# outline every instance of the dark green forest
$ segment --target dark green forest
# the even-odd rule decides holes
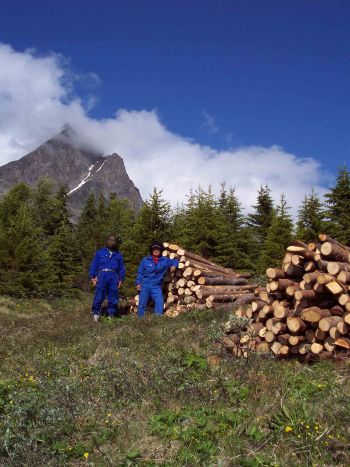
[[[174,209],[162,196],[162,191],[155,188],[137,216],[127,202],[111,194],[109,199],[97,198],[92,194],[88,198],[77,223],[71,224],[67,202],[67,189],[63,187],[57,191],[50,180],[42,179],[34,188],[18,183],[0,200],[0,294],[20,296],[55,296],[78,293],[79,289],[88,289],[87,270],[95,250],[103,245],[107,234],[112,233],[117,234],[127,267],[127,280],[122,293],[126,296],[132,294],[135,271],[140,258],[147,253],[150,242],[155,239],[177,243],[187,249],[211,259],[224,266],[258,275],[263,274],[266,268],[277,265],[281,260],[284,249],[293,237],[308,242],[315,239],[319,232],[325,232],[348,245],[350,241],[350,174],[347,168],[341,167],[334,185],[323,198],[312,190],[304,199],[294,224],[290,211],[288,200],[283,194],[278,203],[274,203],[269,186],[261,186],[257,194],[256,203],[245,215],[234,189],[222,185],[219,195],[215,195],[211,188],[205,189],[199,187],[189,193],[185,204]]]

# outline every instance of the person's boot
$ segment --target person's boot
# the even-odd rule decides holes
[[[94,314],[93,317],[94,322],[98,323],[97,322],[99,321],[100,317],[100,315],[96,314]]]

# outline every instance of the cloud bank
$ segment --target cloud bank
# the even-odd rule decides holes
[[[313,187],[322,194],[327,176],[315,159],[298,157],[277,146],[267,147],[254,146],[234,148],[222,151],[202,145],[171,132],[160,119],[155,110],[136,111],[120,109],[116,111],[114,118],[99,120],[90,117],[88,112],[94,102],[94,96],[90,95],[85,101],[73,92],[76,80],[97,81],[97,76],[93,74],[81,76],[72,73],[66,59],[56,54],[41,56],[34,50],[18,52],[8,45],[0,44],[0,164],[19,158],[61,130],[66,122],[75,128],[84,143],[107,154],[116,152],[123,156],[128,173],[145,198],[155,185],[163,190],[164,196],[174,204],[184,201],[190,189],[200,184],[205,187],[211,184],[214,191],[218,191],[222,181],[235,188],[244,207],[249,207],[255,203],[257,190],[261,184],[269,184],[276,200],[284,191],[294,212],[304,196]]]

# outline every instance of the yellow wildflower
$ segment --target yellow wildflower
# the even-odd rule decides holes
[[[293,429],[293,428],[289,426],[286,426],[284,431],[286,432],[284,433],[288,433],[294,430]]]
[[[88,459],[89,455],[89,453],[88,452],[84,452],[84,455],[83,455],[85,459]]]

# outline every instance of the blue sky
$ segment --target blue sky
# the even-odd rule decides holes
[[[300,197],[313,186],[321,193],[331,184],[338,166],[349,163],[350,71],[350,2],[339,0],[221,0],[217,1],[119,0],[21,0],[1,0],[0,43],[10,45],[13,52],[6,51],[0,69],[0,95],[13,95],[13,107],[6,114],[15,115],[14,107],[20,109],[38,92],[37,101],[33,100],[36,113],[22,121],[24,111],[10,124],[0,116],[0,160],[7,161],[12,148],[23,148],[10,157],[18,157],[56,129],[68,111],[59,105],[60,119],[54,119],[53,112],[40,115],[38,109],[47,108],[47,100],[65,101],[57,89],[63,82],[53,84],[56,74],[64,69],[65,91],[71,87],[85,105],[92,94],[95,106],[84,115],[92,119],[88,125],[115,118],[116,109],[126,109],[130,112],[118,117],[118,141],[106,149],[121,151],[134,178],[145,194],[158,180],[147,183],[139,177],[136,161],[140,162],[140,151],[149,160],[156,160],[169,143],[168,159],[174,158],[177,136],[181,137],[182,158],[197,157],[197,166],[189,164],[187,171],[188,185],[193,183],[193,173],[209,158],[220,156],[218,163],[226,157],[225,150],[232,149],[231,160],[213,179],[203,174],[204,183],[216,183],[228,174],[228,182],[239,188],[250,181],[250,188],[266,182],[272,185],[277,197],[288,182],[282,171],[290,170],[287,176],[304,179],[289,189],[292,206],[301,201]],[[51,91],[45,90],[44,100],[34,83],[40,81],[40,68],[52,52],[65,58],[47,68]],[[12,88],[8,78],[1,79],[1,67],[16,62],[15,52],[21,53],[23,75]],[[54,120],[56,124],[29,140],[23,129],[37,120],[37,127]],[[265,159],[272,173],[264,173],[265,149],[276,145],[283,149],[277,154],[272,150]],[[17,103],[18,89],[28,89],[28,97]],[[26,68],[29,56],[38,67],[34,73]],[[144,146],[136,148],[133,139],[144,139]],[[239,147],[254,148],[245,153],[236,152]],[[313,162],[306,167],[302,160],[309,156]],[[192,143],[190,156],[186,144],[189,139]],[[128,133],[133,133],[127,143],[124,136]],[[279,165],[279,159],[282,165],[273,172],[273,164]],[[145,143],[154,129],[154,138]],[[77,115],[70,104],[70,115]],[[154,121],[153,109],[158,111]],[[201,146],[198,157],[197,144]]]
[[[350,159],[349,137],[350,93],[350,1],[262,1],[258,0],[230,1],[137,1],[87,0],[35,1],[2,0],[0,26],[0,39],[18,49],[34,47],[41,53],[56,51],[70,58],[75,69],[80,72],[96,72],[103,81],[97,92],[100,101],[91,114],[98,117],[108,117],[119,107],[130,109],[157,108],[162,119],[172,131],[219,148],[229,145],[281,145],[287,150],[305,156],[312,156],[333,168]]]

